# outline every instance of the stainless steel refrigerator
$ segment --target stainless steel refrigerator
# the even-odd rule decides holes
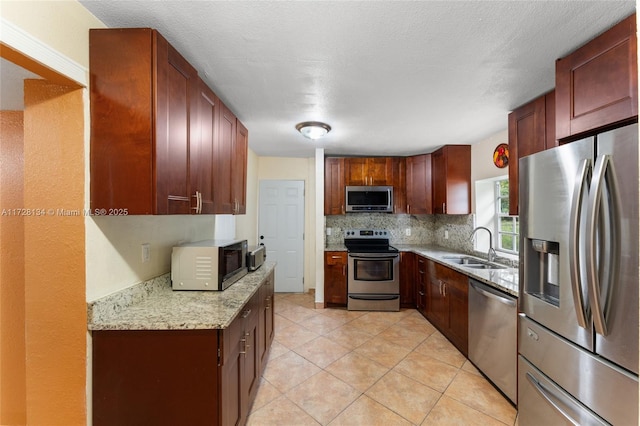
[[[638,287],[639,283],[638,224],[638,124],[633,124],[570,143],[520,159],[520,277],[518,359],[518,405],[520,425],[563,424],[589,425],[593,424],[638,425]]]

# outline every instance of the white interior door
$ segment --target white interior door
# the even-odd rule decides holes
[[[304,230],[304,181],[276,180],[261,180],[259,184],[258,243],[266,246],[267,257],[268,261],[276,261],[275,292],[303,292]]]

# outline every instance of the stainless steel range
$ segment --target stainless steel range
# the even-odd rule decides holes
[[[398,249],[389,245],[389,232],[385,230],[349,230],[345,231],[344,243],[348,250],[348,298],[347,307],[350,310],[400,311],[399,283],[399,265],[400,255]]]

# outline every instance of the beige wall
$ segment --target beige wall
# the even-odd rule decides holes
[[[504,143],[508,143],[508,130],[505,129],[473,145],[472,146],[471,174],[472,200],[472,212],[475,212],[475,181],[497,177],[503,175],[508,175],[508,166],[501,169],[497,167],[493,164],[493,153],[497,145]],[[505,125],[507,124],[505,116]]]
[[[315,161],[314,157],[308,158],[258,157],[258,171],[257,176],[258,180],[303,180],[305,183],[305,221],[304,262],[304,290],[307,291],[311,288],[316,288],[315,241],[316,202],[315,197]]]
[[[259,157],[249,148],[247,160],[247,178],[246,201],[246,214],[236,216],[236,239],[246,239],[250,247],[257,245],[258,189],[258,167]]]

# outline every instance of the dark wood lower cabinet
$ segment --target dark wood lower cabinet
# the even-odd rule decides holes
[[[416,267],[415,271],[416,287],[416,308],[422,315],[426,317],[428,312],[428,300],[427,275],[427,259],[421,256],[416,256]]]
[[[416,273],[416,254],[409,252],[401,252],[400,263],[400,304],[401,308],[416,308],[416,281],[415,277]]]
[[[265,366],[274,333],[273,302],[274,276],[272,272],[227,329],[219,330],[93,330],[93,422],[94,426],[109,425],[231,425],[244,424],[256,394],[262,372]]]
[[[468,351],[468,277],[441,264],[425,259],[427,272],[427,282],[428,304],[425,317],[467,357]]]
[[[325,307],[347,307],[347,251],[326,251],[325,256],[324,270],[325,276],[324,289]]]

